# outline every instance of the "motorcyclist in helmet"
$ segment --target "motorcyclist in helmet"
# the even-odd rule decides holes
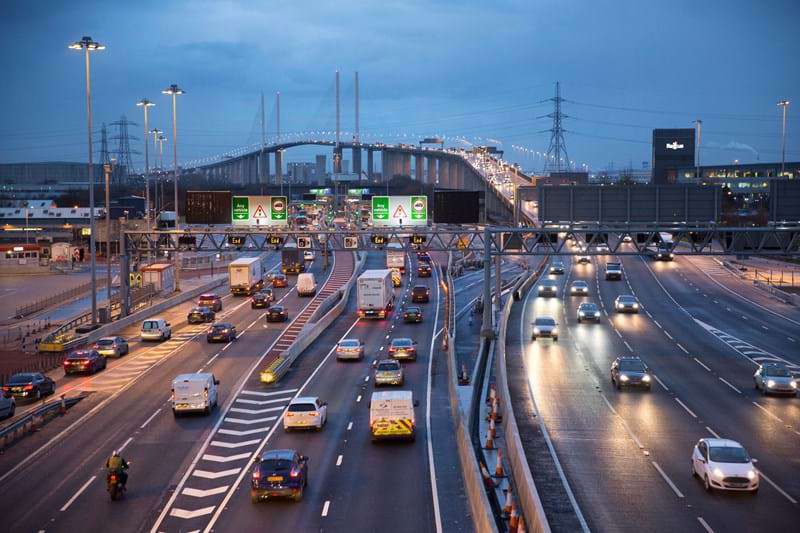
[[[129,465],[116,449],[114,450],[111,456],[106,463],[108,474],[116,473],[119,477],[120,486],[125,489],[128,476],[126,470],[128,469]]]

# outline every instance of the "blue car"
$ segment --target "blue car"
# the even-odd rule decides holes
[[[251,501],[255,503],[272,498],[289,498],[298,503],[302,498],[304,489],[307,484],[307,477],[308,473],[307,466],[308,458],[291,449],[265,451],[254,465],[251,478]]]

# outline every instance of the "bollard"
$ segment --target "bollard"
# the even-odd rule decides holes
[[[60,399],[60,414],[62,415],[66,414],[67,408],[66,410],[65,394],[61,394]]]
[[[499,448],[497,454],[496,460],[495,477],[498,478],[506,478],[504,471],[502,460],[502,450],[503,449]]]
[[[489,394],[486,400],[486,404],[489,405],[492,400],[492,398],[496,398],[496,394],[495,385],[490,383]]]

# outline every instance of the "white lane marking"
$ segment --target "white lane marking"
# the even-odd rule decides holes
[[[328,514],[330,506],[330,501],[328,500],[327,499],[324,503],[321,515],[322,517],[326,517]]]
[[[231,417],[225,417],[224,420],[225,422],[237,424],[250,425],[256,424],[264,422],[270,422],[277,419],[276,415],[271,417],[265,417],[257,419],[242,419]]]
[[[442,533],[443,529],[442,526],[436,473],[431,432],[431,414],[432,376],[432,367],[434,356],[435,345],[437,337],[432,335],[430,345],[426,389],[426,408],[425,421],[430,483],[431,487],[434,512],[435,524],[437,533]],[[440,269],[434,268],[434,282],[436,286],[436,308],[433,328],[432,331],[436,331],[439,320],[439,311],[441,302],[440,283],[438,271]]]
[[[581,528],[584,533],[590,533],[588,525],[579,507],[576,499],[565,474],[547,430],[546,424],[542,423],[540,427],[548,447],[551,456],[553,460],[571,504],[581,525]],[[525,320],[520,320],[520,347],[521,353],[525,354],[525,339],[531,338],[525,336],[524,331]],[[523,302],[523,317],[526,310],[529,306],[529,300],[534,291],[529,289]],[[539,413],[529,379],[528,384],[535,413]],[[602,306],[602,299],[600,299],[601,304]],[[599,279],[597,282],[599,287]]]
[[[356,401],[357,403],[361,401],[362,397],[362,395],[358,395]]]
[[[618,418],[629,435],[633,440],[636,444],[639,449],[645,449],[642,443],[632,431],[627,423],[624,419],[616,410],[605,396],[606,395],[601,394],[601,397],[604,401],[613,414]]]
[[[701,526],[705,529],[707,533],[715,533],[714,531],[703,518],[698,516],[697,519]]]
[[[653,374],[653,376],[658,382],[665,390],[665,391],[669,391],[670,390],[666,385],[657,375]]]
[[[689,354],[688,350],[685,349],[680,343],[676,343],[676,344],[678,347],[680,349],[685,353],[688,355]]]
[[[656,461],[650,461],[653,465],[670,487],[679,498],[684,498],[684,496],[674,483],[672,481],[662,469]]]
[[[767,409],[765,407],[754,401],[753,400],[752,404],[766,413],[767,415],[780,422],[783,423],[782,419],[776,415],[772,413]]]
[[[279,403],[283,403],[291,401],[292,397],[288,396],[284,398],[273,399],[269,400],[252,400],[240,398],[235,398],[235,403],[241,403],[249,405],[265,405]]]
[[[275,407],[260,409],[249,409],[233,407],[229,410],[231,412],[250,414],[261,414],[269,412],[280,411],[285,407],[281,406],[279,407]]]
[[[364,380],[366,382],[368,382],[370,377],[371,376],[367,375]]]
[[[674,398],[676,402],[680,404],[693,418],[697,418],[697,415],[683,403],[678,397]]]
[[[130,437],[116,450],[120,453],[132,442],[133,438],[134,437]]]
[[[248,390],[243,390],[239,393],[242,394],[253,395],[266,397],[284,394],[289,394],[293,393],[297,391],[296,387],[295,389],[286,389],[281,391],[269,392],[252,391]]]
[[[623,341],[626,347],[627,347],[629,351],[633,352],[633,350],[632,348],[627,341]]]
[[[706,426],[705,429],[715,437],[717,438],[721,438],[717,433],[710,428],[711,427]]]
[[[174,517],[189,520],[200,516],[204,516],[213,512],[215,508],[214,506],[210,506],[194,510],[189,510],[177,508],[172,508],[169,514]]]
[[[656,320],[653,320],[653,321],[658,328],[663,329],[663,328],[660,323]]]
[[[614,329],[615,333],[617,334],[619,338],[622,338],[622,336],[620,332],[615,327]]]
[[[186,487],[182,490],[181,494],[193,497],[201,498],[223,493],[230,487],[226,485],[205,490],[197,489]]]
[[[762,326],[761,325],[762,329],[766,330],[770,330],[769,329],[767,326],[763,325]]]
[[[347,427],[347,431],[348,431],[352,430],[353,424],[353,422],[352,421],[348,423]]]
[[[217,441],[215,440],[210,442],[210,446],[214,446],[229,449],[233,449],[241,447],[249,446],[260,443],[260,439],[253,439],[245,441],[235,443],[231,442]]]
[[[665,335],[671,340],[675,340],[674,339],[670,333],[668,331],[664,330]]]
[[[258,428],[247,430],[242,430],[220,429],[219,428],[218,433],[224,435],[242,436],[255,434],[270,431],[272,426],[265,426],[267,427]]]
[[[791,337],[787,337],[787,339],[791,342],[795,342],[795,339]]]
[[[157,415],[161,412],[162,408],[158,408],[140,427],[140,429],[144,429]]]
[[[764,474],[761,470],[757,469],[759,475],[788,500],[793,504],[799,503],[791,496]]]
[[[98,476],[92,476],[89,480],[80,487],[76,492],[64,505],[60,510],[62,512],[66,511],[74,502],[88,487],[96,478]]]
[[[247,458],[251,455],[248,451],[244,453],[238,454],[230,456],[222,456],[210,454],[204,454],[201,458],[202,460],[211,462],[224,463],[235,461]]]
[[[739,389],[729,382],[723,378],[719,376],[719,380],[735,391],[739,394],[743,394],[742,393]]]
[[[711,372],[711,369],[696,357],[693,357],[694,361],[696,362],[706,370],[710,372]]]
[[[338,455],[336,463],[336,467],[341,466],[343,459],[343,455]]]
[[[196,469],[192,471],[191,475],[195,477],[206,479],[218,479],[220,478],[238,474],[242,471],[242,468],[234,468],[232,469],[216,472],[207,471]]]

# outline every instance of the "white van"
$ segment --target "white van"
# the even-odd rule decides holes
[[[172,382],[172,394],[171,399],[173,412],[175,416],[183,412],[202,412],[207,415],[212,408],[216,407],[218,403],[218,389],[219,381],[210,373],[179,374]]]
[[[141,340],[144,341],[152,340],[161,341],[167,340],[171,338],[171,324],[162,318],[156,317],[143,321],[140,333]]]
[[[418,404],[413,399],[412,391],[401,391],[372,392],[370,403],[370,418],[369,423],[373,442],[384,439],[400,439],[415,440],[416,428],[414,407]]]
[[[317,286],[314,274],[312,273],[299,273],[297,281],[297,292],[299,296],[313,296],[316,294]]]

